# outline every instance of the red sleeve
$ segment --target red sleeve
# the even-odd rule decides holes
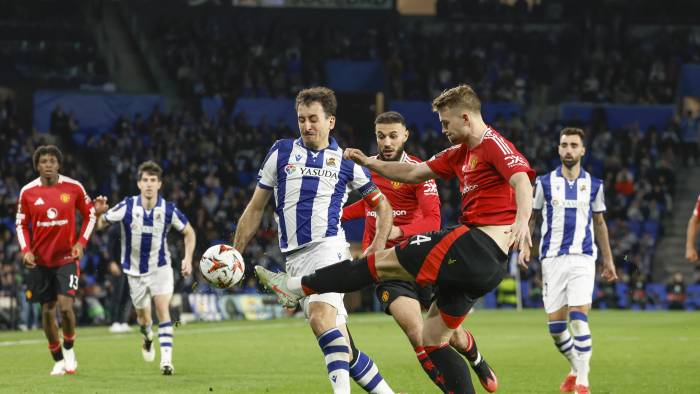
[[[350,205],[343,207],[341,221],[343,222],[364,217],[365,215],[365,201],[361,199]]]
[[[82,186],[80,186],[79,193],[79,197],[76,202],[76,206],[80,212],[83,219],[83,221],[78,241],[84,248],[87,244],[95,227],[96,219],[95,210],[92,201]]]
[[[22,253],[27,253],[31,251],[31,240],[28,226],[29,218],[29,212],[27,202],[24,193],[20,193],[16,217],[16,227],[19,245]]]
[[[429,180],[422,184],[416,186],[415,191],[416,198],[421,211],[421,215],[416,215],[415,219],[409,224],[399,226],[403,233],[403,237],[407,238],[414,235],[439,230],[441,225],[440,202],[437,187],[434,180]]]
[[[456,145],[442,151],[435,155],[425,162],[433,172],[443,179],[448,180],[455,176],[454,167],[454,162],[457,160],[463,145]]]
[[[515,147],[512,143],[498,134],[494,134],[492,137],[484,139],[485,146],[489,160],[496,169],[499,174],[507,181],[516,173],[521,172],[525,172],[532,182],[535,178],[535,172],[530,166],[527,160]]]
[[[694,216],[699,217],[700,217],[700,196],[699,194],[693,214]]]

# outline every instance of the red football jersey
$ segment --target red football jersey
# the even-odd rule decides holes
[[[459,222],[469,225],[511,225],[514,221],[517,210],[514,191],[509,183],[510,176],[518,172],[525,172],[532,182],[535,174],[525,157],[516,149],[512,143],[503,137],[496,131],[489,127],[478,145],[471,149],[465,144],[453,146],[439,153],[426,162],[433,172],[444,179],[449,179],[455,176],[459,177],[459,182],[462,201],[461,206],[462,214]]]
[[[698,197],[693,213],[694,216],[699,217],[700,217],[700,195],[698,195]]]
[[[389,248],[414,235],[439,230],[441,222],[440,211],[440,202],[437,187],[433,179],[420,184],[407,184],[391,181],[371,171],[371,178],[388,200],[393,210],[393,224],[402,230],[403,236],[397,239],[387,241],[386,247]],[[376,229],[376,213],[367,206],[362,199],[344,208],[341,220],[350,220],[365,216],[365,224],[362,244],[364,250],[368,247],[374,238]],[[422,160],[404,153],[401,158],[402,162],[418,163]]]
[[[38,265],[50,267],[55,267],[74,262],[71,256],[71,249],[76,242],[75,225],[76,215],[76,208],[80,211],[83,221],[78,242],[85,247],[95,226],[96,219],[95,212],[92,202],[80,182],[65,176],[59,175],[58,183],[50,186],[42,186],[40,177],[24,186],[20,193],[16,219],[18,240],[22,253],[33,252]]]

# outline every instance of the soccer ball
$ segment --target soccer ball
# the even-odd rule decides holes
[[[213,286],[219,288],[229,288],[233,286],[243,278],[245,267],[243,259],[241,255],[236,249],[231,246],[223,244],[219,244],[208,248],[203,255],[200,261],[200,270],[205,279]]]

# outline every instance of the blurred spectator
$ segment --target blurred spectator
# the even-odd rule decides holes
[[[686,286],[684,282],[683,274],[680,272],[676,272],[673,276],[671,280],[666,287],[667,296],[666,300],[668,304],[668,308],[672,310],[683,310],[686,297]]]

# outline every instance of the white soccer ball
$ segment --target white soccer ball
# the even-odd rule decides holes
[[[211,247],[205,251],[200,261],[200,270],[205,279],[213,286],[219,288],[230,288],[239,282],[244,277],[245,265],[242,256],[236,249],[231,246],[223,244],[219,244]]]

